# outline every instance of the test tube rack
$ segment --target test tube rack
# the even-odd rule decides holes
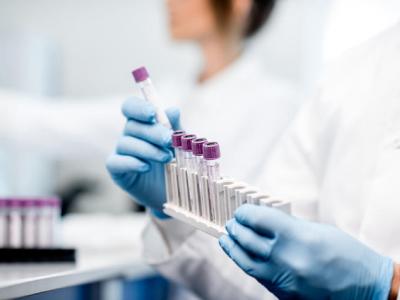
[[[259,189],[242,182],[227,178],[222,178],[218,180],[211,180],[206,176],[202,176],[183,167],[178,167],[176,160],[166,165],[165,172],[167,201],[164,205],[164,212],[170,216],[194,227],[217,238],[226,233],[225,224],[228,220],[232,218],[235,210],[240,206],[246,203],[263,206],[270,206],[281,210],[289,214],[291,213],[291,203],[275,199],[259,191]]]

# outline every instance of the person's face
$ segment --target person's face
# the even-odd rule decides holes
[[[216,20],[209,2],[209,0],[166,0],[169,17],[170,31],[173,38],[183,40],[193,40],[198,41],[203,39],[218,32],[218,26]]]

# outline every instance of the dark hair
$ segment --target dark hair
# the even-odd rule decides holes
[[[252,5],[248,20],[248,23],[244,32],[244,37],[248,38],[252,36],[258,32],[268,19],[275,5],[276,0],[252,0]],[[222,29],[226,29],[227,26],[229,26],[231,14],[232,6],[232,0],[210,0],[211,6],[220,25]]]

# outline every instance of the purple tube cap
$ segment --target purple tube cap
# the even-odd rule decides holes
[[[132,71],[132,74],[136,82],[141,82],[149,78],[149,75],[147,69],[145,67],[141,67]]]
[[[2,207],[6,207],[7,205],[7,199],[3,198],[1,198],[0,201],[0,209]]]
[[[24,199],[22,202],[22,206],[25,207],[34,207],[35,205],[35,200],[33,199]]]
[[[24,205],[24,200],[16,198],[11,198],[7,199],[7,206],[10,207],[17,207],[15,208],[23,207]]]
[[[181,141],[182,139],[182,150],[185,151],[189,152],[192,151],[192,140],[196,139],[196,135],[192,134],[186,134],[188,135],[183,135]]]
[[[185,134],[185,131],[181,130],[177,130],[179,131],[175,131],[172,135],[172,146],[175,148],[181,147],[182,145],[182,136],[186,135]]]
[[[203,154],[203,144],[207,142],[208,141],[204,138],[199,138],[192,140],[192,146],[191,144],[193,154],[196,156],[202,156]]]
[[[54,207],[56,207],[60,206],[61,201],[60,199],[56,197],[54,197],[46,199],[47,205]]]
[[[216,142],[207,142],[203,144],[203,156],[205,160],[213,160],[217,159],[221,157],[219,144]]]

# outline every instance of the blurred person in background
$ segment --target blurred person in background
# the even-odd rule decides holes
[[[271,15],[275,1],[261,0],[168,0],[167,4],[170,20],[170,28],[173,39],[194,42],[202,52],[203,64],[197,76],[186,82],[175,82],[174,87],[181,93],[164,89],[163,98],[181,109],[183,128],[188,132],[219,142],[223,153],[222,160],[224,174],[250,182],[255,182],[261,166],[279,137],[288,125],[299,105],[294,87],[262,69],[260,62],[246,51],[247,41],[258,32]],[[151,221],[144,233],[144,253],[148,262],[156,267],[165,276],[186,287],[202,299],[258,299],[270,296],[264,289],[235,266],[220,250],[215,239],[186,226],[178,221],[167,218],[161,211],[165,196],[163,173],[163,163],[173,158],[171,154],[160,149],[170,144],[170,133],[153,122],[154,107],[141,98],[130,98],[123,104],[123,112],[127,120],[123,135],[118,142],[116,152],[108,159],[107,166],[115,182],[142,204],[152,210]],[[166,111],[175,130],[180,127],[178,110],[172,109]],[[218,285],[218,280],[221,276],[226,279],[224,288]],[[175,103],[170,99],[181,99]]]
[[[203,64],[197,75],[178,82],[160,82],[160,91],[167,105],[178,105],[183,112],[183,121],[189,130],[219,141],[224,149],[228,149],[234,145],[237,150],[250,156],[262,159],[285,127],[298,107],[299,101],[294,100],[294,88],[288,83],[263,70],[261,63],[247,51],[247,43],[260,29],[269,18],[274,6],[274,1],[184,1],[174,0],[165,2],[169,15],[171,36],[176,41],[192,42],[199,46]],[[0,138],[4,143],[45,153],[50,157],[63,162],[61,166],[62,170],[68,170],[62,181],[67,189],[64,193],[74,195],[75,184],[68,190],[74,179],[78,178],[78,191],[84,177],[95,177],[99,170],[93,167],[109,152],[123,125],[123,120],[119,114],[122,97],[92,101],[85,99],[55,99],[56,101],[32,101],[32,96],[19,94],[9,91],[0,90]],[[256,175],[259,161],[255,160],[250,164],[241,159],[240,164],[233,168],[232,160],[236,160],[232,151],[224,151],[226,160],[225,169],[227,173],[245,179]],[[243,111],[242,102],[243,96],[251,93],[252,98],[247,100],[248,120],[237,121],[237,116]],[[108,207],[103,203],[91,201],[86,210]],[[87,159],[77,169],[70,160]],[[266,137],[262,141],[255,138],[261,133]],[[268,126],[269,131],[261,130],[261,123]],[[211,126],[204,126],[205,115]],[[102,187],[103,193],[106,183],[96,185]],[[102,180],[101,176],[97,174],[97,180]],[[113,209],[117,206],[114,200]]]

